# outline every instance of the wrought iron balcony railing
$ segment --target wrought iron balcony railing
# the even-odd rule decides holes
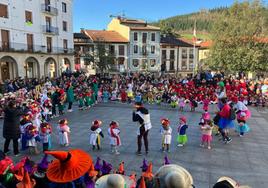
[[[58,16],[58,9],[54,7],[50,6],[52,5],[46,4],[42,4],[41,6],[41,10],[44,14],[45,13],[56,16],[57,14]]]
[[[57,47],[47,48],[47,46],[36,45],[30,44],[19,43],[7,42],[0,42],[0,52],[12,52],[29,53],[47,53],[62,54],[66,53],[67,54],[72,54],[74,53],[74,49],[72,48],[63,48]]]

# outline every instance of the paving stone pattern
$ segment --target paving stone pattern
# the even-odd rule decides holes
[[[132,122],[132,112],[134,108],[128,104],[101,103],[86,111],[79,111],[75,108],[74,112],[70,113],[66,113],[63,117],[68,118],[71,131],[71,145],[66,148],[60,147],[57,141],[57,133],[54,132],[52,137],[53,141],[53,149],[59,149],[80,148],[90,153],[95,160],[97,156],[112,163],[116,168],[121,161],[125,162],[126,173],[130,174],[135,171],[140,176],[140,167],[144,158],[153,162],[153,171],[155,172],[163,163],[164,156],[168,155],[172,163],[179,164],[189,170],[193,177],[196,188],[208,188],[212,186],[220,176],[231,176],[242,184],[246,184],[256,188],[267,188],[268,182],[268,117],[268,109],[258,109],[252,108],[252,117],[248,122],[252,130],[245,136],[241,138],[234,132],[232,132],[233,142],[227,145],[218,140],[218,137],[213,136],[212,150],[204,149],[199,147],[201,137],[198,124],[201,114],[201,107],[197,108],[197,112],[190,112],[186,109],[187,112],[180,112],[176,109],[172,109],[168,106],[160,106],[152,105],[148,106],[150,112],[153,127],[150,131],[149,136],[149,146],[150,152],[146,157],[143,146],[143,156],[136,156],[135,152],[137,148],[136,141],[136,136],[137,124]],[[111,120],[117,120],[120,124],[122,145],[120,148],[120,155],[114,155],[110,154],[109,139],[107,133],[108,125]],[[103,121],[102,127],[105,137],[102,141],[102,151],[92,151],[89,145],[89,131],[91,123],[94,119],[99,119]],[[173,131],[172,138],[171,152],[167,154],[159,151],[161,147],[160,120],[163,117],[170,119]],[[186,116],[188,120],[189,128],[187,132],[189,140],[188,145],[182,148],[178,148],[176,142],[178,119],[180,115]],[[52,123],[55,131],[56,129],[58,119],[53,119]],[[42,154],[32,157],[33,160],[39,160],[42,156]],[[27,152],[18,157],[12,157],[17,162],[22,156],[27,154]],[[215,112],[215,106],[211,106],[211,114]],[[2,148],[4,139],[1,136],[0,143]],[[2,133],[2,126],[0,126],[1,131]]]

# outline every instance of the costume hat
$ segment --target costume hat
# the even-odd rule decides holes
[[[153,166],[152,162],[150,162],[148,167],[146,171],[147,172],[142,173],[142,176],[149,179],[150,180],[154,177],[153,172]]]
[[[0,164],[0,175],[4,175],[11,166],[13,166],[13,162],[12,159],[6,156],[5,155],[2,151],[1,153]]]
[[[105,175],[99,178],[96,183],[95,186],[97,188],[126,188],[130,187],[133,183],[133,179],[132,181],[128,176],[124,176],[119,174],[108,174],[110,175]]]
[[[91,156],[82,150],[78,149],[72,149],[74,150],[66,151],[45,151],[45,153],[51,155],[57,159],[55,160],[54,160],[49,164],[47,172],[47,176],[50,181],[58,183],[63,183],[70,182],[77,179],[85,174],[89,169],[92,164],[93,164]]]
[[[159,168],[154,177],[154,184],[156,184],[158,188],[159,187],[163,187],[182,188],[189,188],[193,187],[193,180],[191,175],[187,170],[182,167],[178,165],[171,164],[169,165],[165,165]]]
[[[88,174],[90,177],[94,177],[98,175],[98,171],[95,170],[94,165],[93,163],[92,163],[88,172]]]
[[[96,162],[94,166],[95,170],[100,171],[101,171],[102,165],[101,164],[101,160],[98,156]]]
[[[102,175],[105,175],[110,173],[113,168],[112,165],[103,160],[103,163],[101,169]]]
[[[161,118],[161,123],[163,126],[167,126],[171,123],[170,122],[167,118],[163,118],[162,120]]]
[[[140,168],[142,168],[142,172],[146,172],[148,168],[148,162],[144,157],[143,164]]]
[[[117,171],[118,174],[124,175],[125,170],[124,169],[124,162],[121,162],[119,165],[119,167]]]
[[[170,163],[170,161],[167,155],[166,155],[164,159],[164,165],[169,165]]]
[[[187,118],[185,116],[181,116],[179,119],[185,123],[187,122]]]
[[[59,119],[59,124],[67,124],[68,123],[67,119],[61,119],[60,121]]]
[[[41,161],[37,166],[37,171],[34,172],[34,175],[39,178],[43,178],[45,177],[45,173],[48,167],[49,161],[48,163],[47,157],[48,159],[48,155],[46,154],[45,154]]]
[[[36,184],[36,183],[34,179],[30,179],[29,173],[22,167],[21,169],[24,169],[22,170],[23,174],[23,179],[15,186],[18,188],[34,188]]]
[[[238,97],[236,96],[234,96],[231,98],[232,102],[237,103],[238,101]]]
[[[102,123],[102,121],[98,120],[94,120],[92,123],[92,125],[96,126],[100,126]]]
[[[146,188],[146,184],[143,176],[142,175],[140,183],[139,188]]]
[[[228,187],[229,188],[251,188],[248,186],[244,185],[240,186],[239,183],[238,183],[234,180],[232,178],[223,176],[224,177],[220,177],[217,182],[213,187],[214,188]]]

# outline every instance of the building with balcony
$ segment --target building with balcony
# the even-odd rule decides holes
[[[167,73],[174,74],[182,76],[188,76],[193,75],[195,65],[197,64],[198,56],[198,47],[194,48],[193,44],[184,40],[174,37],[176,36],[168,35],[164,35],[162,36],[161,37],[161,48],[160,46],[161,52],[161,64],[164,64],[165,70]]]
[[[15,1],[5,0],[1,0],[0,3],[0,71],[0,81],[3,81],[7,79],[13,79],[17,77],[25,77],[30,78],[34,77],[39,78],[44,76],[53,77],[60,75],[64,71],[74,69],[73,44],[73,33],[72,12],[73,0],[36,0],[32,1],[26,0]]]
[[[113,19],[108,25],[107,30],[110,31],[115,31],[117,32],[129,41],[128,52],[128,59],[126,68],[128,71],[135,72],[139,71],[139,72],[143,71],[156,72],[160,70],[160,28],[148,25],[146,21],[140,20],[117,17]]]
[[[96,67],[94,64],[94,60],[96,61],[98,57],[98,49],[101,44],[104,48],[108,56],[114,57],[114,64],[110,66],[109,72],[124,72],[126,71],[128,56],[128,40],[122,36],[117,32],[113,31],[93,30],[86,30],[82,29],[80,33],[74,33],[75,58],[75,62],[77,69],[79,66],[81,70],[85,71],[90,74],[96,74]]]

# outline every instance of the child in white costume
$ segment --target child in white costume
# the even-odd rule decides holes
[[[121,140],[119,134],[120,134],[119,123],[114,121],[113,120],[110,124],[110,128],[108,130],[108,134],[110,138],[111,152],[117,154],[115,155],[119,155],[120,154],[118,150],[118,148],[121,144]]]
[[[65,119],[63,119],[59,121],[59,124],[57,128],[58,129],[59,137],[59,142],[61,146],[69,146],[70,142],[69,137],[70,131],[70,127],[68,125],[68,121]]]
[[[160,131],[160,132],[162,136],[162,152],[165,152],[165,148],[167,152],[170,152],[170,146],[172,138],[172,128],[168,125],[170,125],[170,121],[167,119],[165,118],[161,120],[161,124],[162,124]]]
[[[90,136],[89,141],[91,146],[92,144],[92,148],[94,151],[97,144],[97,149],[100,150],[101,141],[100,136],[103,137],[104,137],[103,132],[102,134],[102,129],[100,127],[102,123],[100,120],[96,120],[92,122],[92,125],[90,131]]]

